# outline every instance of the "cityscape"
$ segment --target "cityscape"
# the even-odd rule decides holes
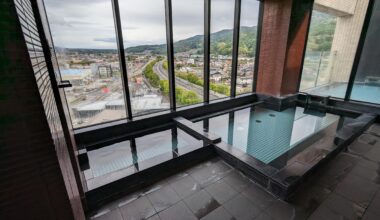
[[[71,82],[73,87],[64,89],[71,115],[73,126],[77,128],[126,118],[125,90],[126,86],[120,70],[120,58],[118,54],[113,12],[111,1],[105,0],[89,1],[85,4],[81,1],[70,0],[70,5],[58,0],[46,0],[45,4],[48,19],[62,78]],[[119,2],[122,37],[127,71],[128,89],[133,117],[170,110],[167,56],[166,33],[165,1],[149,0],[132,1],[126,0]],[[204,82],[204,0],[198,0],[189,1],[183,0],[175,0],[172,5],[174,62],[175,74],[175,95],[177,107],[192,105],[204,102],[203,86]],[[230,96],[234,9],[235,1],[213,1],[210,22],[210,100],[222,99]],[[237,78],[236,95],[252,92],[253,85],[259,3],[258,1],[243,1],[241,14]]]
[[[61,74],[63,80],[69,80],[74,86],[65,90],[74,126],[83,126],[101,123],[105,121],[115,120],[126,117],[123,86],[117,50],[87,49],[73,49],[57,48],[56,52]],[[127,71],[132,112],[136,116],[170,109],[169,96],[169,90],[166,53],[158,54],[148,48],[142,51],[128,53],[128,47],[126,51]],[[193,50],[175,53],[176,99],[178,106],[184,106],[203,102],[203,55]],[[215,54],[211,54],[210,71],[210,99],[214,100],[229,96],[232,56]],[[251,92],[253,80],[254,57],[244,56],[239,57],[237,85],[237,94]]]
[[[116,42],[114,38],[91,38],[95,42],[110,44],[104,48],[87,47],[81,48],[56,45],[55,51],[63,80],[69,80],[74,87],[64,89],[70,111],[73,126],[77,128],[126,118],[126,112],[124,88]],[[133,117],[164,111],[170,109],[167,55],[167,46],[161,39],[154,43],[140,43],[135,39],[129,40],[127,34],[126,40],[125,57],[127,68],[127,79]],[[175,36],[174,49],[175,91],[177,108],[204,102],[203,97],[204,71],[204,35],[196,34],[203,30],[198,28],[192,31],[192,35]],[[318,87],[329,84],[330,80],[331,64],[333,57],[330,52],[335,28],[336,18],[316,11],[313,15],[305,58],[301,87],[301,91]],[[210,34],[210,101],[230,96],[233,29],[228,22]],[[257,26],[241,26],[239,40],[236,91],[237,95],[251,92],[254,81],[254,70],[256,51]],[[52,29],[53,37],[55,32],[72,33],[73,26],[60,26]],[[243,25],[254,21],[254,17],[249,19],[248,12],[243,12],[242,19]],[[164,23],[159,22],[153,27],[165,30]],[[155,34],[165,39],[165,32]],[[133,27],[125,26],[126,29],[131,28],[133,33],[138,30]],[[147,30],[143,29],[144,39]],[[69,45],[68,40],[62,45]],[[226,14],[226,18],[232,15]],[[215,20],[214,25],[219,24]],[[128,20],[128,16],[123,19]]]

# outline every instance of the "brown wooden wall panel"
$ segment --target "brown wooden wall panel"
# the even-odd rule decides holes
[[[263,17],[261,41],[260,50],[259,65],[256,91],[260,93],[268,94],[277,96],[280,95],[285,58],[289,26],[289,22],[291,14],[291,10],[292,0],[267,0],[263,2],[264,6]]]
[[[311,16],[313,4],[313,0],[293,0],[292,8],[292,12],[290,21],[287,47],[283,78],[281,88],[280,94],[283,95],[292,94],[296,93],[298,89],[298,85],[301,77],[304,54],[308,32]]]
[[[0,115],[0,219],[85,219],[78,191],[75,187],[76,182],[62,129],[60,118],[57,112],[57,105],[55,101],[49,76],[30,2],[29,0],[1,0],[0,8]]]
[[[256,92],[277,96],[281,96],[297,92],[301,71],[304,50],[310,18],[310,12],[312,8],[312,0],[266,0],[263,2],[264,6],[262,29],[257,85]]]

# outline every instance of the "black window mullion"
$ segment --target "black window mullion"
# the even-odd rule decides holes
[[[125,56],[123,41],[122,30],[120,16],[120,12],[118,0],[112,0],[112,4],[114,17],[115,26],[117,42],[119,56],[120,64],[120,68],[122,77],[122,81],[124,90],[124,96],[127,114],[127,118],[131,120],[132,118],[132,113],[129,88],[127,73],[127,65],[126,61]]]
[[[239,40],[240,28],[240,24],[241,4],[241,0],[235,0],[234,24],[233,31],[233,44],[232,61],[231,78],[231,82],[230,87],[231,85],[230,92],[230,96],[235,98],[236,94],[236,87],[237,75],[238,55]]]
[[[253,78],[252,92],[256,92],[257,79],[258,75],[259,63],[259,57],[260,53],[261,39],[262,28],[263,16],[264,5],[263,0],[258,0],[260,1],[259,8],[258,22],[257,26],[256,37],[256,47],[255,54]]]
[[[174,59],[173,38],[173,32],[172,11],[172,4],[171,0],[165,0],[165,10],[166,30],[167,50],[168,72],[169,86],[170,106],[172,111],[176,111],[175,80]]]
[[[211,0],[204,0],[204,89],[204,101],[205,103],[209,103],[210,98],[209,94],[210,90],[210,31],[211,11]]]
[[[359,40],[358,46],[356,52],[352,68],[348,83],[344,100],[346,101],[350,100],[352,91],[353,90],[354,82],[355,81],[358,68],[365,41],[370,22],[372,14],[374,4],[374,0],[370,0],[368,6],[363,25],[361,34]]]

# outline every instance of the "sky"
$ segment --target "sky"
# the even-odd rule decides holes
[[[111,0],[44,0],[52,34],[55,46],[69,48],[117,49],[116,39]],[[123,31],[124,47],[149,44],[162,44],[166,42],[165,9],[164,0],[119,0],[121,22]],[[204,0],[172,0],[173,26],[173,33],[174,41],[176,41],[196,35],[202,35],[204,30],[203,24],[204,14]],[[225,29],[232,29],[234,15],[234,0],[211,0],[211,32],[216,32]],[[258,7],[259,3],[257,0],[242,0],[241,25],[246,26],[255,26],[257,23]]]

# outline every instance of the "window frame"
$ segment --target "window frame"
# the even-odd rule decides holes
[[[351,96],[357,71],[359,64],[362,51],[364,46],[365,40],[369,26],[375,2],[375,0],[369,0],[368,6],[366,10],[366,13],[364,17],[364,20],[359,39],[358,45],[356,49],[353,65],[351,69],[351,73],[350,73],[347,86],[344,97],[343,98],[339,97],[332,97],[333,99],[350,102],[356,102],[366,104],[376,105],[380,105],[380,104],[373,103],[357,100],[351,99]],[[302,77],[302,71],[299,77],[297,92],[300,93],[308,94],[310,93],[300,92],[300,88]],[[303,69],[306,52],[306,47],[305,45],[303,53],[303,57],[301,65],[301,72]],[[310,16],[307,33],[308,32],[309,33],[310,29],[311,17],[313,16]],[[308,34],[305,40],[305,43],[307,43],[309,35],[310,34]],[[312,15],[314,6],[311,10]]]
[[[119,3],[119,0],[111,0],[116,36],[117,50],[119,57],[119,62],[122,79],[124,96],[126,108],[126,118],[119,119],[75,128],[73,130],[90,130],[109,126],[110,127],[116,124],[122,124],[135,121],[142,119],[154,117],[158,115],[164,117],[180,109],[185,110],[222,102],[237,98],[246,99],[247,96],[254,95],[256,91],[256,86],[258,71],[261,34],[263,15],[263,0],[251,0],[254,1],[259,1],[258,21],[257,26],[255,63],[253,73],[253,80],[252,91],[248,93],[236,95],[236,84],[238,60],[238,53],[240,29],[241,9],[241,4],[242,0],[234,0],[234,11],[232,53],[232,65],[230,89],[230,96],[225,98],[210,101],[210,63],[211,7],[211,0],[204,0],[204,68],[204,83],[203,87],[204,93],[204,97],[203,102],[191,105],[178,107],[176,105],[175,82],[174,56],[173,39],[172,0],[161,0],[165,2],[166,40],[168,65],[169,87],[169,91],[170,109],[146,114],[132,114],[131,99],[127,74],[127,63],[125,55]]]
[[[350,75],[348,84],[344,99],[344,101],[351,101],[366,103],[371,103],[369,102],[362,101],[358,100],[355,100],[351,99],[351,96],[356,77],[357,71],[359,66],[362,53],[370,23],[372,15],[374,4],[375,6],[375,0],[369,0],[369,1],[362,29],[359,40],[357,49],[356,51],[352,69]],[[370,104],[375,104],[376,106],[376,103],[372,103]]]

